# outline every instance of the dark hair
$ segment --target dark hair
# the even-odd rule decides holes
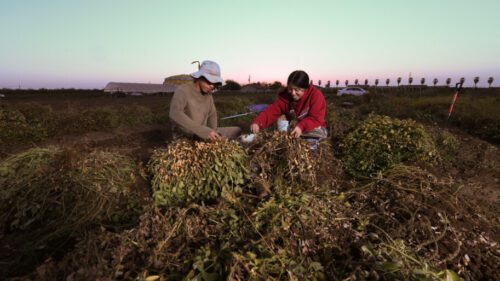
[[[309,87],[309,77],[307,73],[301,70],[296,70],[291,73],[288,78],[287,82],[287,86],[289,86],[293,85],[301,88],[306,89]]]

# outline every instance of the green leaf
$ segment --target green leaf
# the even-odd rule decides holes
[[[446,270],[439,272],[438,275],[441,279],[443,281],[460,281],[460,278],[457,273],[456,273],[452,270],[446,269]]]

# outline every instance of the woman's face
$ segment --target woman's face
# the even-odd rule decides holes
[[[290,85],[289,87],[288,85],[288,90],[291,95],[293,100],[295,101],[299,101],[303,96],[304,94],[306,89],[298,87],[294,85]]]

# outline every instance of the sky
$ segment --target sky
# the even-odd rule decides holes
[[[315,83],[339,80],[342,85],[347,78],[352,83],[357,78],[362,84],[366,78],[371,85],[377,77],[383,85],[388,77],[394,86],[397,77],[402,77],[405,85],[410,74],[418,85],[422,76],[428,85],[436,77],[442,85],[448,76],[455,82],[464,76],[468,87],[475,76],[481,77],[478,86],[485,87],[489,76],[494,77],[493,86],[500,86],[500,0],[421,0],[417,1],[393,0],[299,0],[214,0],[210,1],[194,0],[0,0],[0,88],[103,88],[109,82],[162,83],[164,78],[172,75],[193,73],[198,68],[192,61],[214,60],[220,65],[223,78],[234,80],[242,84],[250,82],[285,82],[291,72],[298,69],[306,71]]]

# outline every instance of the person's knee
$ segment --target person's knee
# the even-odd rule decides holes
[[[230,139],[235,139],[241,134],[242,130],[240,127],[236,127],[226,127],[218,128],[218,133],[225,137],[229,138]]]

